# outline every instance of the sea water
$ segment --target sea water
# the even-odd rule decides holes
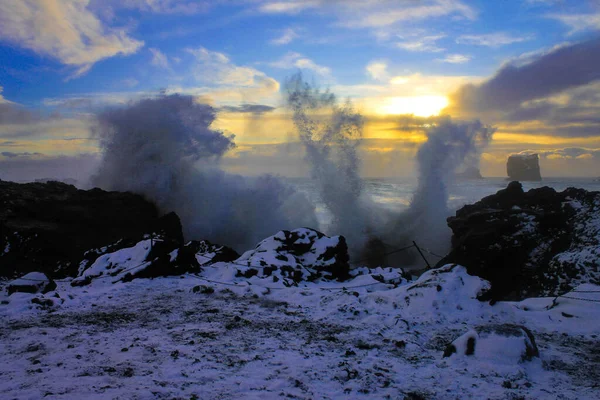
[[[373,178],[364,180],[363,193],[367,196],[378,206],[394,211],[401,212],[409,207],[416,189],[418,182],[416,178],[390,178],[380,179]],[[494,194],[499,190],[506,188],[509,182],[506,178],[486,178],[473,180],[460,180],[448,184],[448,195],[447,206],[451,215],[464,205],[474,203],[489,195]],[[540,182],[521,182],[525,191],[546,186],[551,187],[558,191],[562,191],[569,187],[575,187],[593,191],[600,191],[600,179],[588,178],[545,178]],[[315,206],[320,228],[327,232],[327,228],[331,220],[331,215],[321,200],[315,183],[309,179],[296,178],[288,180],[292,185],[305,194]]]

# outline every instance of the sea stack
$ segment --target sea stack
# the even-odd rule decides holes
[[[507,163],[507,172],[509,180],[524,181],[541,181],[541,177],[538,154],[515,154],[510,156],[509,157]]]
[[[471,167],[467,167],[464,171],[460,172],[455,175],[455,178],[459,180],[478,180],[483,179],[483,177],[480,172],[480,171],[477,167],[469,166]]]

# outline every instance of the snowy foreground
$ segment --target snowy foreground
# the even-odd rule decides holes
[[[125,282],[94,281],[90,286],[73,287],[67,282],[59,282],[56,290],[45,295],[1,292],[0,299],[0,398],[5,399],[264,399],[277,398],[312,399],[384,398],[395,399],[540,399],[600,399],[600,303],[580,299],[600,299],[600,286],[583,285],[567,296],[579,299],[535,298],[516,303],[502,302],[490,305],[474,298],[488,283],[465,273],[464,267],[448,265],[408,283],[395,270],[367,270],[347,283],[321,281],[288,288],[281,279],[242,276],[244,268],[236,264],[219,263],[204,268],[200,275],[136,280]],[[500,324],[523,325],[533,333],[540,355],[528,361],[522,358],[523,339],[498,336],[478,340],[474,355],[465,355],[460,344],[477,334],[475,328]],[[456,339],[457,353],[443,358],[447,345]],[[39,304],[31,304],[32,297],[40,299]]]

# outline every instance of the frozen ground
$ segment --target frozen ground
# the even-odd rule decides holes
[[[519,303],[484,304],[474,298],[488,283],[466,274],[461,266],[438,273],[427,272],[419,280],[394,286],[377,282],[371,275],[381,275],[387,282],[397,274],[379,269],[343,285],[333,282],[309,283],[305,288],[287,287],[270,279],[234,277],[240,266],[222,263],[205,269],[201,275],[153,279],[140,279],[125,283],[97,282],[91,286],[73,288],[66,282],[44,296],[18,293],[8,296],[4,291],[0,296],[0,397],[4,399],[264,399],[277,398],[310,399],[384,398],[395,399],[589,399],[600,398],[600,302],[579,299],[600,299],[600,286],[583,285],[568,296],[576,299],[559,298],[551,309],[553,298],[529,299]],[[488,324],[521,324],[533,331],[541,357],[524,363],[498,353],[442,358],[446,345],[473,327]],[[54,299],[54,305],[31,305],[34,296],[43,300]]]

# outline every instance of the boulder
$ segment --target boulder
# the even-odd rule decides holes
[[[455,216],[448,218],[448,224],[452,231],[452,251],[437,264],[457,263],[465,266],[469,274],[478,276],[491,282],[491,290],[482,296],[481,300],[517,300],[534,296],[555,296],[583,283],[600,284],[600,236],[598,231],[600,224],[600,193],[572,188],[557,193],[553,188],[545,187],[524,192],[519,182],[511,182],[508,187],[471,205],[467,205],[457,211]]]
[[[516,154],[509,156],[507,162],[507,175],[510,180],[525,181],[540,181],[541,177],[538,154]]]
[[[255,249],[246,252],[234,263],[250,268],[239,272],[243,274],[253,274],[261,276],[269,276],[275,271],[281,272],[283,276],[297,282],[301,280],[313,280],[321,278],[344,280],[349,278],[349,259],[347,245],[344,236],[337,236],[329,237],[318,231],[307,228],[303,228],[290,231],[284,230],[260,242]]]
[[[539,357],[539,351],[532,332],[524,326],[508,324],[490,324],[476,327],[457,338],[447,346],[442,357],[459,357],[466,356],[478,359],[491,361],[495,363],[510,364],[514,364],[532,360],[535,357]]]
[[[46,293],[56,288],[56,283],[45,275],[44,273],[38,272],[31,272],[11,282],[7,286],[7,291],[9,295],[16,292],[37,294],[35,293]]]
[[[130,244],[139,240],[144,233],[152,232],[159,218],[159,212],[155,205],[140,196],[131,193],[107,192],[100,189],[80,190],[74,186],[58,182],[20,184],[11,182],[0,181],[0,275],[10,277],[32,271],[40,271],[52,276],[74,276],[85,252],[119,241]]]

